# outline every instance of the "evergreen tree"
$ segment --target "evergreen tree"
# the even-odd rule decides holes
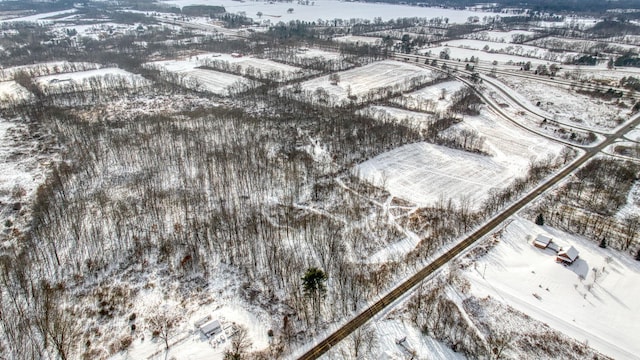
[[[315,267],[310,267],[305,273],[302,279],[303,281],[303,288],[306,296],[323,296],[326,292],[326,287],[324,283],[327,278],[326,274],[322,270]]]
[[[544,225],[544,218],[541,212],[536,218],[535,222],[536,224],[541,226]]]
[[[317,324],[321,312],[320,303],[326,292],[325,282],[327,277],[323,270],[313,267],[309,267],[302,278],[303,283],[302,284],[305,296],[311,299],[314,323]]]
[[[600,242],[599,245],[600,248],[606,248],[607,246],[606,239],[607,238],[603,237]]]

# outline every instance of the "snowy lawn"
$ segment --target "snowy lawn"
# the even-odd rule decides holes
[[[378,185],[383,186],[393,195],[423,206],[432,205],[442,199],[450,198],[455,202],[469,199],[471,207],[476,208],[489,196],[489,191],[493,188],[501,189],[507,186],[516,178],[525,174],[531,161],[544,159],[559,154],[563,146],[529,133],[525,130],[483,111],[480,116],[466,117],[464,121],[446,132],[452,132],[464,128],[477,131],[485,140],[483,148],[491,156],[486,156],[426,143],[409,144],[380,155],[357,166],[356,170],[360,176]]]
[[[502,241],[484,257],[478,260],[476,265],[465,272],[472,284],[472,293],[478,297],[491,296],[580,341],[584,341],[597,350],[609,356],[620,359],[636,358],[640,351],[640,343],[636,340],[640,329],[640,304],[637,300],[640,295],[640,290],[637,285],[640,281],[640,262],[634,261],[629,255],[608,249],[601,249],[594,243],[549,227],[540,227],[527,220],[517,217],[505,230]],[[564,266],[555,262],[555,252],[549,249],[543,250],[534,247],[527,236],[535,237],[539,233],[549,234],[555,242],[566,249],[573,245],[579,252],[579,259],[571,266]]]
[[[433,71],[401,62],[385,60],[338,73],[339,81],[335,86],[330,81],[330,76],[325,76],[306,81],[301,84],[301,88],[308,92],[315,92],[321,89],[325,90],[329,98],[329,103],[338,104],[347,101],[349,94],[357,96],[358,100],[363,100],[366,95],[371,94],[375,96],[378,89],[391,88],[397,91],[407,90],[412,82],[416,84],[421,84],[433,80],[436,75]]]

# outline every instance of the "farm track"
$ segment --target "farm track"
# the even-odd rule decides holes
[[[305,353],[299,357],[300,360],[317,359],[342,340],[373,317],[413,288],[426,278],[434,273],[444,265],[467,249],[477,241],[492,231],[503,222],[543,193],[558,183],[601,151],[628,132],[640,123],[640,114],[636,114],[626,124],[613,134],[608,136],[596,146],[586,149],[584,154],[572,162],[557,174],[542,183],[529,193],[500,213],[495,216],[447,252],[430,263],[389,292],[379,300],[356,316]]]

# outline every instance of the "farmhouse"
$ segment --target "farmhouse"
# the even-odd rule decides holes
[[[556,261],[559,262],[569,265],[573,263],[577,258],[578,260],[579,255],[578,251],[572,246],[568,248],[570,249],[564,250],[560,250],[557,255]]]
[[[200,327],[200,332],[208,338],[212,336],[222,332],[222,328],[220,322],[217,320],[213,320],[211,321],[206,323],[201,326]]]

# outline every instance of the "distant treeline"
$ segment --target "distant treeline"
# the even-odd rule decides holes
[[[520,7],[534,11],[557,12],[603,12],[610,9],[634,9],[638,8],[638,0],[620,0],[613,2],[597,0],[569,0],[565,1],[549,0],[499,0],[495,2],[494,9],[499,9],[511,7]],[[406,3],[427,6],[442,6],[458,8],[463,8],[469,6],[476,6],[479,2],[471,0],[381,0],[382,2],[391,3]],[[380,0],[362,0],[370,2],[380,2]]]
[[[198,5],[191,5],[182,7],[182,14],[189,16],[213,16],[226,13],[226,9],[222,6]]]

